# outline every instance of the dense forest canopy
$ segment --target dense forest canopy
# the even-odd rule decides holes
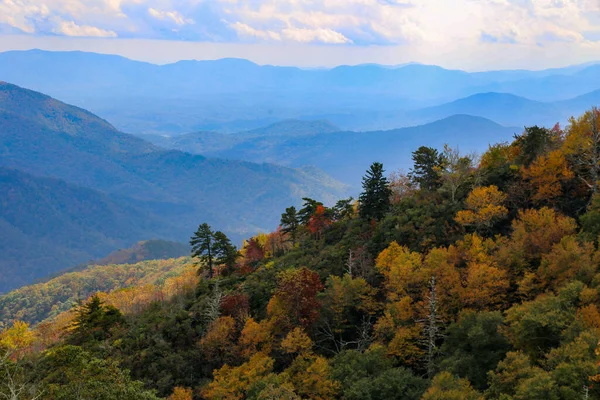
[[[53,399],[340,399],[600,399],[600,261],[600,112],[594,108],[562,128],[528,127],[510,143],[493,144],[482,155],[464,154],[449,145],[439,149],[421,147],[413,153],[414,166],[408,173],[396,172],[386,175],[382,164],[374,163],[363,179],[363,190],[358,200],[342,199],[330,208],[317,199],[305,198],[303,206],[284,209],[279,230],[254,236],[236,250],[225,235],[202,223],[192,237],[195,265],[174,277],[167,290],[162,286],[132,286],[105,293],[97,293],[49,321],[34,326],[16,319],[0,334],[0,394],[12,399],[48,398]]]

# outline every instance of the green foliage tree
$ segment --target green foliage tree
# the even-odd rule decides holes
[[[344,351],[336,355],[332,362],[332,377],[341,382],[343,398],[349,400],[367,400],[420,399],[427,386],[427,382],[422,378],[416,376],[409,370],[405,368],[394,368],[391,359],[386,357],[384,347],[374,347],[368,351],[362,352],[351,350]]]
[[[436,149],[430,147],[422,146],[412,153],[413,167],[409,173],[409,178],[423,190],[432,191],[440,187],[441,184],[439,172],[444,163],[443,155],[439,153]]]
[[[127,372],[120,369],[117,362],[105,359],[101,359],[94,357],[89,353],[76,346],[67,345],[51,349],[44,354],[37,372],[43,378],[42,382],[45,398],[60,400],[77,400],[84,399],[107,400],[121,399],[126,400],[158,400],[154,393],[145,389],[142,382],[132,380]]]
[[[190,240],[190,244],[192,247],[192,257],[198,258],[208,266],[209,278],[213,278],[213,266],[215,254],[214,253],[214,234],[211,228],[207,223],[202,223],[198,228]]]
[[[124,324],[125,320],[121,312],[113,306],[105,305],[100,299],[98,295],[93,295],[87,303],[81,302],[75,306],[75,317],[69,328],[70,333],[69,342],[77,344],[81,344],[93,340],[103,340],[109,337],[111,329],[119,324]]]
[[[310,198],[306,197],[301,199],[304,201],[302,208],[299,210],[297,215],[299,220],[302,225],[307,225],[310,221],[311,217],[314,215],[317,210],[317,207],[324,205],[322,203]]]
[[[392,193],[387,180],[384,174],[383,164],[375,162],[370,167],[363,179],[362,183],[363,191],[360,195],[359,200],[359,211],[362,219],[380,221],[390,209],[390,198]]]
[[[224,265],[226,267],[226,271],[230,274],[233,272],[233,268],[235,267],[237,258],[239,257],[239,253],[236,247],[232,244],[230,239],[221,231],[216,231],[213,236],[213,254],[214,260],[216,264]]]
[[[287,208],[281,216],[280,224],[282,228],[282,232],[290,235],[293,245],[295,245],[297,237],[298,229],[300,225],[300,220],[296,208],[293,206]]]
[[[484,390],[487,386],[487,371],[495,369],[498,363],[510,349],[510,344],[505,336],[501,334],[500,329],[503,325],[503,318],[501,312],[478,312],[467,310],[462,313],[457,321],[446,328],[444,344],[441,348],[442,359],[439,367],[463,378],[467,378],[477,389]]]

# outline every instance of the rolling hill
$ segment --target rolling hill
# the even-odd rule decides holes
[[[53,251],[63,254],[52,263],[38,263],[34,271],[25,268],[47,252],[26,247],[17,251],[6,242],[1,243],[0,251],[15,253],[10,262],[2,268],[3,275],[12,277],[2,286],[6,289],[51,272],[67,258],[72,258],[73,266],[91,255],[99,256],[121,247],[126,247],[140,240],[162,238],[186,242],[198,223],[205,221],[221,228],[238,240],[247,233],[273,228],[280,220],[275,212],[298,202],[301,197],[310,196],[328,202],[345,192],[346,187],[330,178],[324,179],[320,175],[273,165],[207,158],[178,151],[161,149],[141,139],[120,132],[105,121],[86,111],[60,102],[45,95],[5,83],[0,83],[0,167],[17,169],[27,174],[11,178],[24,186],[22,200],[15,200],[7,210],[13,222],[4,222],[3,233],[9,237],[21,237],[23,243],[31,243],[28,237],[36,237],[60,228],[67,221],[75,220],[73,227],[67,224],[61,241],[66,245]],[[105,209],[112,211],[90,215],[84,226],[87,230],[71,237],[69,232],[80,229],[78,215],[83,212]],[[33,183],[29,175],[48,177],[64,181],[50,185],[47,181]],[[57,216],[38,229],[35,221],[47,214]],[[54,196],[54,191],[69,193],[64,198]],[[97,199],[101,204],[86,204],[87,199]],[[82,204],[81,209],[71,206],[72,202]],[[23,231],[22,225],[28,225],[32,231]],[[9,183],[4,190],[11,192],[13,186]],[[43,206],[47,208],[39,210],[26,208]],[[16,277],[16,271],[20,271],[24,278]],[[104,240],[91,240],[98,235]],[[2,197],[10,200],[7,193]],[[101,229],[110,230],[110,235]],[[52,187],[43,190],[44,185]]]

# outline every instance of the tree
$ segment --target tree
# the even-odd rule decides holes
[[[388,184],[387,180],[383,174],[384,173],[383,164],[375,162],[371,166],[364,177],[362,183],[363,191],[360,195],[359,200],[359,210],[361,218],[368,220],[374,220],[378,221],[383,218],[390,208],[391,191]]]
[[[231,242],[229,238],[221,231],[216,231],[213,236],[213,256],[215,264],[224,265],[230,274],[235,266],[237,258],[239,257],[239,253],[237,249]]]
[[[213,275],[213,266],[215,254],[214,249],[214,234],[210,227],[207,223],[203,223],[198,228],[190,240],[190,244],[192,247],[192,257],[198,258],[205,263],[209,271],[209,278],[212,279]]]
[[[331,225],[331,221],[326,214],[326,210],[324,206],[319,204],[316,209],[313,215],[311,216],[307,225],[308,229],[314,236],[316,240],[320,239],[323,232],[327,227]]]
[[[443,157],[436,149],[429,147],[422,146],[412,153],[413,167],[408,175],[412,181],[424,190],[431,191],[436,190],[440,185],[440,176],[439,171],[444,162]]]
[[[458,191],[467,181],[473,170],[473,156],[461,156],[458,148],[451,148],[449,145],[445,144],[443,153],[442,154],[443,162],[439,168],[441,181],[443,182],[442,187],[448,190],[453,204],[456,200],[456,196]]]
[[[109,337],[111,329],[116,325],[125,323],[125,319],[119,310],[113,306],[104,304],[96,293],[87,303],[80,302],[74,308],[75,317],[68,329],[70,333],[69,342],[79,344],[92,340],[103,340]]]
[[[318,318],[321,305],[316,296],[323,288],[319,275],[315,272],[311,271],[306,268],[287,270],[280,273],[277,280],[277,288],[274,295],[269,302],[267,310],[269,315],[273,320],[277,329],[287,331],[299,326],[306,328],[310,327]]]
[[[495,222],[507,216],[509,210],[502,205],[506,199],[506,195],[497,189],[499,188],[493,185],[486,187],[477,187],[469,194],[466,200],[466,210],[462,210],[457,213],[455,220],[462,225],[468,226],[470,225],[474,226],[476,231],[480,233],[489,231]]]
[[[443,356],[440,368],[467,379],[479,390],[484,390],[487,386],[487,372],[496,368],[498,362],[502,360],[510,348],[510,344],[504,335],[498,330],[503,327],[503,318],[501,312],[477,312],[465,309],[460,315],[458,321],[448,326],[445,332],[445,339],[440,352]]]
[[[202,393],[205,399],[226,400],[240,400],[244,398],[247,391],[256,383],[271,373],[273,369],[274,360],[263,353],[257,353],[251,357],[248,361],[237,367],[233,367],[226,365],[219,369],[214,371],[214,379],[206,388]]]
[[[67,345],[53,348],[47,351],[41,361],[37,374],[43,377],[42,382],[44,389],[44,398],[67,400],[89,399],[106,400],[120,399],[125,400],[159,400],[152,391],[145,390],[142,382],[132,380],[129,375],[129,371],[119,369],[118,362],[107,359],[100,359],[93,356],[79,347]]]
[[[421,398],[427,386],[425,379],[415,376],[408,368],[393,368],[392,360],[386,357],[385,350],[382,346],[372,346],[369,350],[362,352],[351,350],[344,351],[335,356],[332,362],[332,377],[341,383],[343,398],[349,400],[417,400]]]
[[[556,145],[556,142],[560,139],[561,133],[557,126],[552,131],[546,128],[535,126],[530,127],[526,127],[524,132],[520,135],[515,136],[515,139],[512,145],[519,149],[518,162],[523,166],[527,167],[539,156],[543,154]]]
[[[337,201],[333,208],[333,218],[336,220],[342,220],[349,217],[353,216],[355,211],[354,206],[354,201],[353,197],[348,197],[350,198],[339,200]]]
[[[322,203],[310,198],[302,198],[303,202],[304,200],[303,206],[299,211],[297,215],[299,220],[301,224],[306,225],[309,223],[310,219],[315,213],[319,205],[323,206],[323,203]]]
[[[426,298],[426,302],[428,309],[428,316],[422,321],[424,326],[423,330],[425,335],[424,340],[427,351],[426,352],[426,369],[429,378],[432,378],[435,371],[435,358],[438,352],[438,345],[437,343],[441,336],[441,321],[438,312],[438,302],[436,290],[436,284],[435,277],[430,278],[430,284],[429,293]]]
[[[193,393],[191,388],[177,387],[175,387],[173,393],[166,399],[169,400],[193,400]]]
[[[571,160],[575,166],[577,177],[594,193],[598,192],[600,177],[600,110],[594,106],[592,109],[577,119],[571,117],[569,126],[567,130],[563,147],[564,152]]]
[[[526,168],[522,167],[522,176],[529,184],[533,192],[532,200],[537,203],[548,202],[562,195],[562,184],[567,181],[573,178],[574,174],[570,169],[564,154],[561,150],[555,150],[549,153],[541,155],[537,158]]]
[[[281,216],[280,224],[284,233],[290,235],[293,246],[296,242],[297,233],[300,223],[299,217],[295,207],[293,206],[287,208]]]
[[[468,380],[455,377],[455,376],[448,372],[444,371],[434,377],[430,387],[425,393],[422,398],[422,400],[483,400],[483,396],[474,389],[471,386]]]

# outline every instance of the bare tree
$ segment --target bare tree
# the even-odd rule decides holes
[[[428,314],[426,318],[420,321],[424,326],[424,343],[427,350],[426,353],[426,366],[427,374],[430,379],[435,375],[435,366],[434,362],[438,351],[437,343],[438,339],[442,337],[441,330],[442,322],[438,314],[438,309],[436,287],[436,280],[434,276],[432,276],[429,285],[429,292],[426,297],[426,301],[428,306]]]
[[[34,400],[41,398],[43,393],[39,391],[34,386],[29,384],[26,380],[16,364],[10,361],[12,353],[9,349],[0,356],[0,399],[15,400],[29,399]]]
[[[214,285],[212,294],[208,300],[206,308],[204,312],[205,319],[208,324],[212,323],[220,317],[220,309],[223,297],[223,293],[220,287],[219,282],[219,278],[217,278]]]

